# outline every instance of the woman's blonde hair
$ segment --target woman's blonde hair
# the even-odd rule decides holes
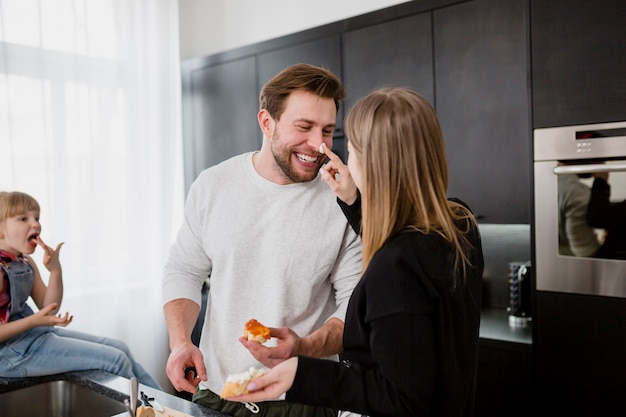
[[[0,224],[3,224],[8,218],[31,211],[35,211],[40,212],[40,204],[31,196],[22,192],[8,192],[0,191]]]
[[[447,200],[448,173],[443,136],[436,113],[428,101],[414,91],[404,88],[385,88],[376,91],[361,99],[351,108],[346,117],[345,128],[352,150],[360,160],[363,190],[362,218],[363,272],[377,250],[393,235],[403,230],[414,230],[426,234],[434,232],[442,236],[454,246],[456,255],[454,261],[455,276],[463,276],[471,263],[466,250],[469,244],[466,236],[475,220],[471,212],[465,206]]]

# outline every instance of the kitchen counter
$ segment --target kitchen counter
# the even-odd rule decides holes
[[[121,402],[129,397],[130,383],[128,379],[114,375],[104,371],[94,370],[89,370],[37,377],[19,378],[0,378],[0,394],[6,392],[24,388],[46,382],[62,380],[74,383]],[[225,417],[226,415],[175,396],[141,384],[138,389],[145,392],[148,396],[153,397],[162,405],[194,417]]]
[[[47,382],[62,380],[74,383],[118,401],[122,402],[128,397],[130,384],[128,379],[102,371],[89,370],[37,377],[21,378],[0,378],[0,393],[11,391]],[[509,325],[509,319],[508,312],[501,308],[487,308],[482,311],[480,331],[481,346],[488,347],[504,343],[515,350],[530,351],[532,343],[532,322],[523,327]],[[225,417],[225,414],[212,410],[184,399],[140,384],[140,390],[153,397],[164,406],[176,410],[194,417]]]
[[[525,326],[511,326],[509,323],[509,315],[505,308],[484,308],[481,313],[480,337],[481,341],[488,340],[516,343],[530,347],[532,343],[532,321]]]

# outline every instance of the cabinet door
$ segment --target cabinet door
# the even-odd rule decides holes
[[[518,343],[486,339],[481,339],[478,358],[478,367],[475,398],[475,417],[484,417],[500,416],[513,417],[528,417],[534,415],[534,402],[532,394],[532,359],[531,346]]]
[[[318,39],[299,42],[267,52],[262,53],[258,55],[259,78],[259,90],[269,80],[275,75],[288,66],[298,63],[306,63],[322,67],[327,69],[334,73],[339,79],[343,79],[341,68],[341,62],[340,39],[339,34]],[[345,155],[345,146],[343,134],[343,125],[344,103],[340,103],[340,106],[337,117],[337,123],[333,140],[333,150],[343,159]]]
[[[562,0],[538,1],[532,0],[531,5],[533,122],[535,128],[626,120],[626,0]]]
[[[449,195],[460,198],[468,203],[481,222],[488,223],[530,224],[530,210],[531,140],[528,91],[527,0],[477,0],[434,11],[435,100],[445,139],[449,166]]]
[[[202,170],[240,153],[260,148],[259,131],[257,120],[258,102],[258,93],[256,81],[256,61],[254,56],[242,59],[205,66],[198,66],[191,63],[182,65],[183,87],[183,132],[186,190]]]
[[[535,359],[537,400],[542,406],[545,416],[626,416],[626,299],[617,297],[607,297],[544,291],[537,291],[533,343]]]
[[[300,42],[259,54],[258,58],[259,74],[259,88],[275,75],[288,66],[298,63],[306,63],[323,67],[333,72],[338,78],[342,79],[340,48],[340,40],[338,35],[318,39]]]
[[[423,13],[344,33],[343,46],[344,78],[347,91],[346,109],[350,108],[358,99],[366,95],[376,88],[394,86],[410,87],[421,94],[434,105],[431,13]]]

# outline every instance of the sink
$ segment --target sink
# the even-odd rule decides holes
[[[1,413],[2,417],[24,417],[28,416],[47,417],[107,417],[121,413],[126,410],[124,404],[90,389],[69,381],[59,380],[44,383],[0,394]]]

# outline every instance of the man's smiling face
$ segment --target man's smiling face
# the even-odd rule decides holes
[[[279,120],[274,122],[274,127],[271,137],[271,148],[277,169],[291,182],[305,182],[313,180],[326,159],[325,155],[319,153],[320,145],[324,142],[328,148],[332,148],[332,141],[336,120],[337,110],[333,99],[320,97],[306,91],[296,90],[290,94],[285,103],[285,107]]]

